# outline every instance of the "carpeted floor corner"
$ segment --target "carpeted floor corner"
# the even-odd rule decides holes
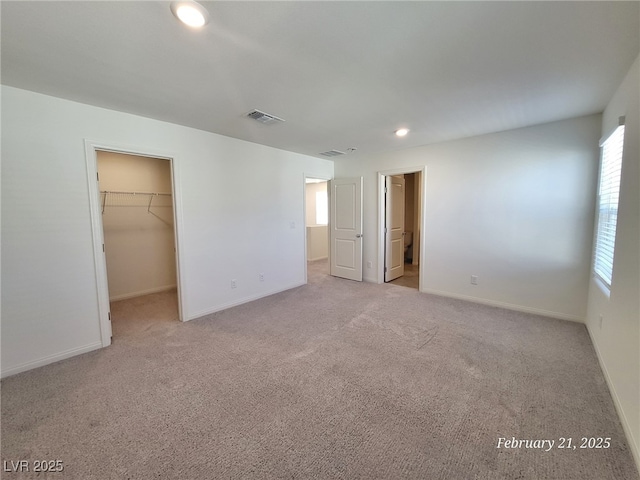
[[[60,474],[4,473],[2,478],[127,479],[428,479],[635,480],[639,478],[598,362],[584,325],[428,295],[409,288],[353,282],[327,276],[324,262],[310,263],[308,285],[183,324],[176,321],[175,295],[170,292],[113,304],[114,344],[110,347],[2,380],[2,461],[62,460],[65,468]],[[553,448],[505,447],[514,440],[554,440]],[[609,448],[580,448],[583,438],[608,438]]]

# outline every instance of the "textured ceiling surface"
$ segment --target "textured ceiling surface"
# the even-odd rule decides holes
[[[258,2],[202,2],[212,18],[204,29],[192,30],[179,23],[171,13],[169,2],[72,1],[68,2],[1,2],[2,84],[188,126],[317,157],[320,152],[357,147],[356,155],[421,145],[601,112],[640,51],[640,11],[638,2]],[[287,121],[267,126],[245,117],[254,108],[282,118]],[[410,128],[410,134],[401,140],[392,134],[399,126]]]

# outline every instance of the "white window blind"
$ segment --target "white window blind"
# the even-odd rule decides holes
[[[594,272],[607,286],[611,286],[612,280],[614,253],[619,197],[622,161],[624,134],[623,118],[621,124],[602,144],[600,175],[598,195],[598,216],[595,247]]]

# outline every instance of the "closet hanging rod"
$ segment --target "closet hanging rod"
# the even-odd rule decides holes
[[[154,198],[160,198],[158,197],[169,198],[173,197],[171,193],[141,192],[111,191],[106,191],[100,191],[102,199],[102,214],[104,214],[106,206],[146,206],[149,213],[153,213],[151,209]],[[136,197],[138,198],[138,202],[142,200],[146,202],[147,197],[148,199],[146,205],[125,204],[119,203],[123,201],[133,202]],[[168,205],[160,205],[164,207]],[[109,197],[109,202],[106,201]]]
[[[99,193],[104,194],[117,194],[138,195],[142,195],[163,196],[170,196],[173,194],[169,193],[165,193],[145,192],[138,192],[116,191],[102,191]]]

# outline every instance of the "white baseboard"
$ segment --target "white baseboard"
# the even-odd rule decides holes
[[[177,284],[172,284],[174,285],[169,285],[165,286],[157,287],[150,289],[124,294],[114,296],[110,296],[109,300],[110,302],[123,300],[137,297],[165,291],[177,288]]]
[[[587,323],[587,329],[593,345],[602,371],[614,403],[615,408],[621,423],[634,460],[638,471],[640,474],[640,446],[632,435],[628,420],[623,409],[617,393],[601,354],[596,339]]]
[[[29,370],[57,362],[78,355],[102,348],[102,342],[95,342],[81,347],[68,350],[35,360],[2,370],[0,377],[4,378],[10,376]]]
[[[301,283],[297,283],[281,288],[246,297],[227,303],[216,306],[216,307],[185,316],[184,321],[188,321],[203,317],[207,315],[231,308],[279,293],[305,285],[307,283],[303,282]]]
[[[487,305],[525,313],[529,313],[557,319],[566,320],[581,323],[585,323],[585,320],[579,316],[530,307],[502,302],[485,299],[477,297],[463,295],[442,291],[430,289],[423,289],[422,292],[435,295],[463,300],[476,303]]]

